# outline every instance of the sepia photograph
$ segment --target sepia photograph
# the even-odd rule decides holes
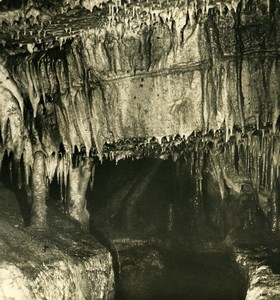
[[[280,300],[280,0],[0,0],[0,300]]]

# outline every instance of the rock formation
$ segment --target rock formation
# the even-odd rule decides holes
[[[183,143],[180,152],[184,151],[190,135],[198,133],[204,135],[211,133],[215,137],[220,130],[226,143],[233,135],[237,144],[239,137],[248,139],[246,133],[265,130],[277,135],[279,110],[279,69],[278,54],[279,32],[278,28],[279,6],[278,1],[266,1],[259,3],[243,1],[220,2],[214,1],[120,1],[61,1],[58,6],[51,1],[46,2],[19,1],[16,6],[7,1],[2,6],[2,42],[1,87],[3,91],[1,110],[1,157],[7,152],[14,152],[14,161],[24,160],[24,178],[28,183],[33,163],[33,154],[37,151],[45,152],[46,178],[51,182],[57,173],[66,185],[71,163],[71,156],[77,151],[92,157],[98,155],[100,161],[108,157],[118,160],[127,157],[141,155],[167,156],[173,152],[172,145]],[[158,150],[154,155],[150,145],[152,138],[159,144]],[[177,141],[167,147],[163,146],[163,139]]]
[[[86,193],[89,183],[94,181],[94,166],[105,160],[137,159],[147,157],[162,159],[173,158],[177,178],[190,172],[194,179],[195,193],[194,200],[198,208],[203,192],[202,187],[206,168],[210,173],[222,200],[233,194],[249,194],[254,198],[266,221],[270,232],[278,233],[280,229],[279,193],[280,141],[279,129],[280,73],[279,49],[280,45],[280,3],[276,0],[228,0],[224,1],[210,0],[61,0],[57,1],[3,0],[0,4],[0,134],[0,166],[4,157],[9,158],[11,176],[18,187],[30,194],[31,214],[30,225],[40,228],[46,226],[48,188],[55,180],[60,187],[60,201],[67,212],[85,228],[89,227],[89,218],[86,206]],[[183,194],[184,184],[179,180],[177,185]]]

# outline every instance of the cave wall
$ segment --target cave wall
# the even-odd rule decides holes
[[[173,247],[189,248],[193,246],[210,248],[221,241],[231,243],[245,231],[250,233],[244,236],[247,243],[279,233],[280,223],[279,166],[279,110],[280,88],[279,45],[280,41],[279,26],[280,2],[275,0],[257,1],[166,1],[102,0],[14,1],[6,0],[0,3],[0,162],[8,157],[9,176],[22,193],[28,195],[28,211],[30,205],[32,231],[49,225],[48,188],[54,180],[61,191],[55,204],[75,219],[86,229],[101,225],[113,236],[119,228],[125,236],[147,238],[159,235]],[[122,187],[107,194],[109,199],[99,211],[91,210],[86,193],[89,183],[94,184],[95,167],[105,159],[117,161],[128,158],[136,159],[144,157],[163,159],[172,158],[162,170],[160,161],[152,163],[133,177],[116,178],[105,175],[109,183],[119,182]],[[106,253],[101,271],[107,273],[110,293],[112,288],[112,258]],[[160,183],[171,184],[171,190],[166,189],[166,195],[157,194]],[[154,183],[163,170],[171,173],[170,178]],[[100,262],[92,261],[90,270]],[[162,196],[157,202],[148,203],[149,199],[154,200]],[[92,278],[102,279],[97,272]]]
[[[193,131],[207,132],[224,128],[227,140],[235,125],[244,131],[246,126],[261,127],[270,123],[275,132],[279,113],[279,63],[278,54],[279,40],[278,3],[271,1],[268,8],[266,2],[259,5],[249,2],[240,3],[233,7],[227,6],[208,8],[198,7],[194,12],[190,6],[153,8],[137,5],[127,6],[107,5],[108,12],[102,24],[82,31],[69,42],[62,43],[60,49],[56,48],[49,50],[34,50],[38,45],[34,44],[33,53],[19,54],[8,56],[6,65],[14,87],[11,92],[22,103],[24,97],[25,109],[28,115],[25,119],[29,132],[34,123],[33,137],[38,135],[38,140],[29,142],[42,146],[48,155],[57,151],[60,143],[64,145],[66,152],[73,153],[76,145],[80,150],[84,146],[88,154],[92,147],[96,147],[101,157],[104,143],[113,143],[121,139],[137,137],[159,137],[179,134],[187,138]],[[8,144],[6,128],[7,119],[2,118],[2,139]],[[17,125],[10,121],[15,128],[24,127],[24,118],[20,118]],[[15,114],[22,115],[17,107]],[[8,102],[12,96],[6,96]],[[14,150],[12,145],[8,149]]]
[[[165,243],[171,243],[173,248],[191,249],[212,248],[218,247],[222,242],[229,243],[244,241],[248,244],[277,236],[280,227],[279,168],[276,161],[279,156],[279,139],[264,132],[262,137],[256,132],[251,136],[236,141],[232,139],[225,145],[221,142],[208,141],[196,139],[196,148],[186,151],[179,157],[165,160],[155,159],[142,159],[138,161],[127,159],[120,162],[116,165],[112,162],[106,162],[96,167],[96,181],[92,191],[88,192],[88,207],[91,217],[91,226],[99,228],[110,240],[116,241],[127,238],[134,240],[159,238]]]
[[[23,192],[16,194],[0,182],[0,222],[1,226],[0,235],[1,246],[0,253],[0,296],[1,300],[16,299],[28,300],[41,299],[113,299],[115,292],[115,279],[111,254],[92,235],[81,230],[80,226],[66,215],[54,210],[48,216],[48,226],[39,230],[32,227],[25,227],[22,212]]]
[[[80,168],[85,157],[116,160],[131,157],[153,156],[165,159],[170,156],[175,160],[191,148],[200,151],[198,145],[201,139],[205,145],[213,144],[241,148],[240,142],[246,144],[248,170],[252,173],[253,186],[258,192],[262,187],[270,196],[278,172],[278,161],[279,71],[279,1],[256,1],[209,2],[193,1],[186,3],[120,1],[110,2],[82,1],[81,5],[73,1],[61,1],[55,7],[52,1],[45,3],[29,1],[20,7],[8,8],[2,14],[0,86],[2,93],[0,115],[0,158],[12,153],[14,165],[27,185],[36,179],[36,164],[34,153],[44,153],[44,175],[50,183],[56,177],[59,184],[67,191],[71,168]],[[223,196],[225,192],[224,181],[238,192],[240,188],[221,166],[224,162],[217,158],[213,164],[219,167],[216,178]],[[268,143],[264,142],[264,133],[268,134]],[[21,17],[15,18],[16,11],[21,11]],[[81,191],[81,200],[83,204],[85,191]],[[269,175],[271,165],[274,173]],[[262,164],[257,161],[261,156]],[[259,148],[262,154],[257,154]]]

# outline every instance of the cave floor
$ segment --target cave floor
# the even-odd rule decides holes
[[[81,230],[78,224],[58,211],[51,210],[48,217],[48,225],[45,229],[26,228],[18,205],[13,193],[1,185],[0,203],[0,299],[74,299],[94,299],[113,298],[114,288],[114,279],[111,256],[107,250],[91,235]]]
[[[246,292],[246,283],[237,265],[231,258],[230,253],[226,253],[217,251],[209,251],[202,253],[172,253],[172,251],[165,252],[161,249],[156,247],[146,245],[134,247],[119,252],[121,264],[121,276],[120,281],[121,291],[118,299],[126,300],[143,299],[164,299],[168,300],[175,299],[181,300],[182,299],[194,300],[198,299],[205,300],[225,299],[230,300],[241,300],[245,298]]]

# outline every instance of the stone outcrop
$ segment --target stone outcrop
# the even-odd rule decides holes
[[[256,250],[252,250],[236,249],[236,255],[235,253],[236,260],[240,266],[244,270],[248,273],[248,289],[246,297],[246,300],[250,300],[257,299],[261,300],[266,299],[276,299],[280,297],[279,282],[280,278],[277,267],[279,253],[269,253],[270,251],[265,248],[260,248]]]
[[[90,235],[81,230],[78,225],[72,221],[68,217],[57,212],[50,215],[47,221],[48,225],[47,229],[25,228],[15,196],[11,191],[1,185],[0,218],[1,227],[0,238],[1,243],[0,258],[0,299],[7,299],[74,299],[112,299],[114,295],[114,275],[112,265],[112,258],[109,252]]]

